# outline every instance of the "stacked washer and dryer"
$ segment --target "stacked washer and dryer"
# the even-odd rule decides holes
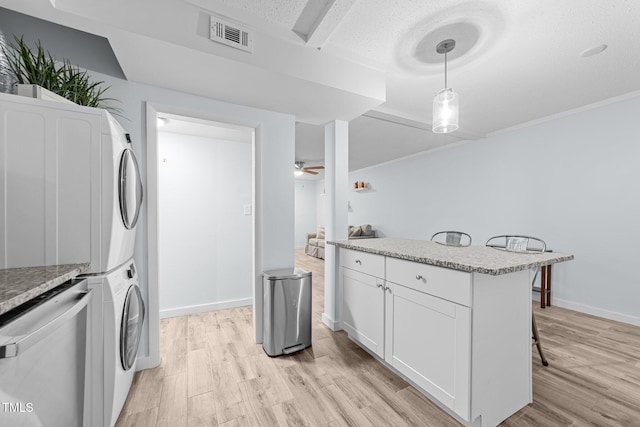
[[[135,232],[142,201],[142,186],[138,165],[132,149],[129,135],[109,113],[103,110],[101,128],[101,212],[100,230],[94,230],[100,234],[101,250],[92,253],[91,271],[86,274],[96,302],[91,319],[93,335],[91,342],[92,356],[91,401],[92,425],[113,426],[117,420],[132,384],[139,342],[145,315],[145,307],[139,288],[137,272],[134,261]]]
[[[0,211],[4,207],[6,230],[0,250],[0,268],[89,262],[89,270],[84,274],[94,295],[89,306],[87,367],[85,377],[84,425],[113,427],[118,417],[132,383],[145,310],[138,282],[137,270],[133,260],[136,228],[142,201],[142,186],[140,174],[129,136],[108,111],[63,103],[0,93],[0,119],[4,130],[0,138],[0,151],[4,158],[4,189],[0,191]]]

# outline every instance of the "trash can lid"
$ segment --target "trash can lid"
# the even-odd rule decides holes
[[[311,276],[311,272],[309,272],[299,268],[286,268],[282,269],[269,270],[263,273],[264,277],[268,280],[279,280],[286,279],[307,277]]]

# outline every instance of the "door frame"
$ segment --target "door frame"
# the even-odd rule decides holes
[[[138,369],[145,369],[158,366],[160,362],[160,331],[158,243],[158,198],[159,194],[158,177],[158,141],[157,122],[158,116],[164,113],[237,126],[253,128],[252,159],[253,206],[252,239],[252,277],[256,280],[256,272],[261,271],[262,261],[262,255],[257,249],[260,245],[262,233],[262,206],[260,202],[262,191],[261,181],[257,179],[260,169],[262,148],[262,123],[255,121],[249,121],[230,116],[226,116],[180,107],[150,102],[146,102],[146,185],[147,233],[146,240],[148,257],[147,261],[148,335],[149,354],[148,358],[138,358]],[[255,304],[255,282],[252,287],[254,291],[252,297]]]

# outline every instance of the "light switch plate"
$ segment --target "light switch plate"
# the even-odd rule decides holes
[[[244,215],[252,215],[252,205],[250,204],[245,204],[244,207]]]

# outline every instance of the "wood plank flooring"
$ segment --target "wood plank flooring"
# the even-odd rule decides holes
[[[333,333],[320,321],[324,305],[324,262],[296,251],[297,266],[313,272],[313,347],[292,355],[270,358],[253,339],[251,306],[161,320],[161,365],[156,368],[138,372],[116,427],[135,426],[265,426],[454,426],[459,424],[402,379],[388,370],[347,338],[344,332]],[[543,368],[534,347],[533,371],[534,402],[503,422],[502,426],[640,426],[640,328],[554,307],[542,309],[534,304],[542,341],[550,366]]]

